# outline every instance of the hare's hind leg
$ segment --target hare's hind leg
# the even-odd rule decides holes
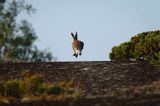
[[[74,53],[73,56],[75,56],[77,59],[78,55],[79,54]]]
[[[82,50],[79,50],[79,55],[82,55]]]
[[[74,54],[73,57],[74,55],[77,59],[78,55],[79,54]]]

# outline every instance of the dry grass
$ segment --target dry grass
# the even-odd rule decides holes
[[[68,99],[72,99],[78,97],[78,94],[77,89],[72,81],[66,82],[52,83],[48,83],[44,82],[43,77],[45,76],[38,74],[30,74],[30,72],[28,71],[24,71],[22,74],[22,80],[11,80],[0,82],[0,103],[6,103],[23,102],[41,101],[63,100]]]

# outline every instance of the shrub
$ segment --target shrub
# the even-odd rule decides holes
[[[71,81],[67,82],[62,82],[52,85],[54,84],[43,84],[37,88],[39,89],[37,90],[39,94],[53,95],[68,94],[74,94],[75,92],[74,85],[73,87],[73,82]]]
[[[42,84],[37,88],[37,92],[40,94],[46,94],[47,89],[47,85],[46,84]]]
[[[4,94],[5,90],[4,83],[0,82],[0,96],[4,96]]]
[[[130,42],[126,42],[119,45],[120,46],[115,46],[112,48],[112,52],[110,54],[110,59],[113,60],[130,60],[128,59],[133,57],[132,56],[130,52],[131,44]]]
[[[20,97],[21,93],[21,91],[18,80],[9,80],[11,81],[7,81],[5,84],[5,90],[6,96]]]
[[[48,85],[44,84],[40,86],[39,86],[37,91],[39,91],[37,92],[41,94],[54,95],[58,95],[63,93],[64,92],[64,88],[61,87],[56,85]]]
[[[113,60],[128,60],[133,59],[140,60],[138,59],[142,60],[146,60],[152,62],[150,61],[155,61],[160,63],[159,60],[160,62],[160,54],[159,56],[160,48],[160,32],[158,29],[158,31],[142,32],[144,33],[137,34],[137,35],[132,37],[129,42],[121,43],[120,45],[116,46],[113,47],[111,52],[110,55],[110,59]]]
[[[47,87],[46,93],[49,95],[53,94],[56,95],[62,94],[64,91],[64,89],[58,86],[51,85]]]
[[[54,100],[59,98],[59,99],[63,98],[63,99],[76,97],[77,96],[77,92],[75,92],[74,87],[74,85],[72,81],[67,82],[55,83],[54,84],[48,83],[44,83],[43,78],[43,76],[39,74],[29,74],[29,71],[26,71],[24,76],[23,79],[24,80],[12,80],[1,82],[0,83],[0,96],[6,96],[3,98],[14,98],[16,101],[19,97],[22,101],[30,100],[29,101],[39,100],[43,100],[49,98],[51,98],[48,100]]]
[[[31,76],[27,78],[26,77],[24,81],[26,82],[24,82],[26,91],[28,92],[26,93],[33,93],[33,94],[37,92],[38,87],[43,83],[43,76],[41,75],[35,75]]]

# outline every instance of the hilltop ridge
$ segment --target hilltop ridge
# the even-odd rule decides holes
[[[27,70],[34,73],[40,73],[45,75],[45,81],[50,82],[59,82],[72,81],[76,84],[78,84],[78,90],[80,98],[74,100],[60,101],[54,101],[46,102],[45,105],[50,106],[54,105],[59,106],[97,106],[106,106],[108,105],[113,106],[118,105],[118,106],[122,105],[123,106],[128,105],[135,106],[149,105],[147,106],[153,105],[157,106],[160,102],[160,69],[152,65],[147,62],[141,61],[135,62],[137,61],[120,62],[110,61],[112,62],[106,61],[91,61],[87,62],[52,62],[30,63],[26,62],[14,63],[6,62],[8,63],[0,63],[0,80],[21,79],[21,75],[22,71]],[[44,103],[39,101],[35,102],[12,104],[10,105],[19,106],[24,105],[37,106],[42,106]],[[4,104],[1,105],[5,106]]]
[[[45,80],[49,82],[67,81],[71,80],[75,82],[79,82],[80,84],[80,90],[84,91],[85,92],[90,91],[97,92],[97,88],[99,90],[107,90],[120,88],[128,86],[143,85],[148,84],[152,82],[160,79],[160,70],[159,70],[152,65],[146,62],[119,62],[99,61],[90,61],[88,62],[56,62],[26,63],[1,63],[0,66],[0,80],[8,79],[21,78],[20,73],[24,70],[29,70],[33,72],[42,73],[46,76]]]

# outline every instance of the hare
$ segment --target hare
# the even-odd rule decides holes
[[[72,47],[74,53],[73,56],[75,56],[77,59],[79,53],[80,56],[82,54],[82,50],[84,46],[84,43],[83,42],[78,40],[78,33],[76,31],[75,36],[72,32],[71,34],[73,38]]]

